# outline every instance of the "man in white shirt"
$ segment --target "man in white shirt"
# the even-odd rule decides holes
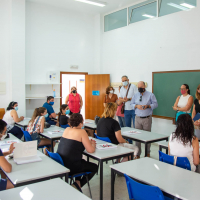
[[[133,125],[135,128],[135,110],[131,107],[130,103],[131,103],[132,98],[137,91],[137,87],[135,85],[131,84],[129,84],[129,80],[127,76],[125,74],[123,77],[122,75],[122,80],[123,88],[122,86],[120,91],[119,98],[119,99],[123,99],[123,100],[125,104],[125,108],[124,112],[125,122],[127,127],[131,127],[131,118],[133,121]],[[127,90],[128,90],[128,94],[127,94]],[[126,98],[126,93],[127,95],[127,97]],[[127,89],[129,88],[129,90]]]

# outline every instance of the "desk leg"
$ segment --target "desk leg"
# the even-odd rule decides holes
[[[54,152],[53,141],[53,140],[51,138],[51,152],[55,153]]]
[[[65,176],[65,182],[68,183],[68,173],[66,173]]]
[[[103,200],[103,162],[104,161],[100,160],[100,200]]]
[[[145,157],[147,157],[147,143],[145,143]]]
[[[133,160],[133,153],[131,153],[131,160]]]
[[[162,148],[160,144],[159,146],[159,151],[163,152],[162,151]]]
[[[168,156],[168,149],[166,149],[166,153]]]
[[[114,171],[111,167],[111,200],[114,200],[114,182],[115,176]]]

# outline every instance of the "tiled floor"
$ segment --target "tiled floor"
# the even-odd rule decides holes
[[[171,120],[167,120],[155,118],[153,118],[152,128],[152,132],[160,133],[161,134],[170,135],[175,129],[175,125],[173,125]],[[110,160],[107,165],[104,161],[103,174],[103,179],[104,177],[103,186],[103,198],[104,200],[108,200],[110,199],[110,195],[111,181],[110,183],[111,177],[111,171],[109,166],[113,164]],[[125,178],[123,177],[118,177],[116,178],[115,187],[115,200],[127,200],[129,199],[127,190],[126,185]],[[100,178],[99,180],[99,175],[95,175],[91,181],[90,182],[91,191],[92,191],[93,200],[99,200],[99,185]],[[151,158],[156,159],[158,159],[158,146],[157,144],[153,144],[152,146],[151,144]],[[82,189],[84,194],[90,197],[88,187],[86,184]],[[144,157],[144,146],[142,143],[142,153],[141,157]],[[91,159],[90,160],[91,162],[95,162],[96,163],[97,162]]]

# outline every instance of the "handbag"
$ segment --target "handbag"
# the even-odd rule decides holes
[[[123,103],[121,109],[121,114],[124,114],[125,108],[125,103]],[[132,84],[129,84],[126,95],[126,99],[131,85]]]
[[[97,125],[100,119],[100,117],[96,115],[94,120],[96,125]]]

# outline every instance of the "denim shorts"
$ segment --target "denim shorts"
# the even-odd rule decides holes
[[[37,140],[37,145],[39,145],[40,141],[41,141],[39,136],[37,132],[36,133],[32,133],[31,136],[32,140]]]
[[[0,182],[0,191],[6,190],[7,182],[7,180],[5,179],[1,179]]]

